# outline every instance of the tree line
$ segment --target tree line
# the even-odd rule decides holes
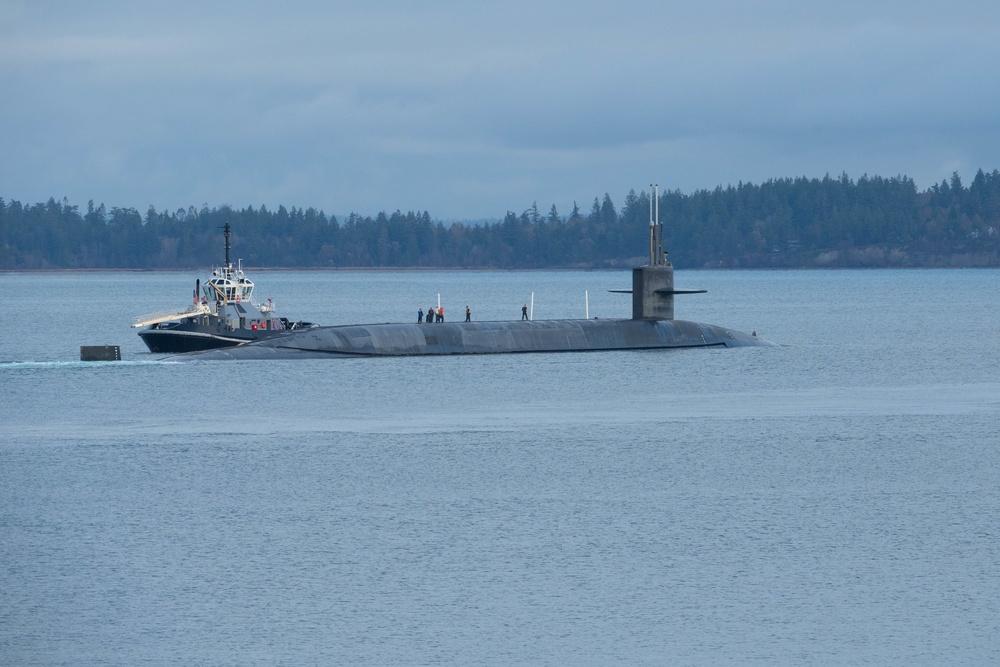
[[[0,270],[61,269],[167,269],[205,267],[222,262],[221,226],[232,225],[234,253],[250,267],[299,267],[623,268],[643,263],[648,254],[649,192],[632,190],[617,207],[609,195],[595,197],[588,212],[575,205],[570,213],[562,216],[554,205],[544,214],[535,203],[519,214],[509,210],[502,220],[480,224],[436,222],[428,212],[381,212],[373,217],[353,213],[341,220],[313,208],[195,207],[169,212],[150,207],[143,216],[136,209],[87,204],[85,212],[64,199],[29,205],[0,198]],[[781,178],[756,184],[744,183],[686,194],[676,190],[660,193],[659,208],[671,261],[680,268],[709,267],[786,268],[824,266],[1000,266],[1000,172],[979,170],[967,187],[957,173],[921,192],[909,177]]]

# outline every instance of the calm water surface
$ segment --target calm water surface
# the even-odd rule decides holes
[[[756,349],[312,361],[167,363],[148,353],[128,324],[138,314],[185,305],[194,286],[194,273],[0,274],[6,308],[0,347],[0,665],[595,664],[984,664],[1000,662],[1000,361],[997,353],[1000,271],[939,271],[677,272],[678,288],[707,288],[708,294],[678,298],[677,317],[755,331],[780,346]],[[475,319],[516,319],[534,291],[534,317],[583,317],[587,291],[591,317],[628,317],[631,298],[606,291],[630,286],[629,272],[257,272],[258,297],[273,297],[282,315],[325,323],[409,321],[441,297],[448,319],[459,319],[468,303]],[[121,344],[125,362],[77,362],[80,344]]]

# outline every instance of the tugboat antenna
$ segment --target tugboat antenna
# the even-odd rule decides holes
[[[228,222],[226,222],[223,228],[224,229],[225,243],[225,265],[227,268],[231,265],[230,258],[230,226]]]

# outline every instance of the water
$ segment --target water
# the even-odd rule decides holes
[[[161,363],[126,325],[145,312],[183,305],[195,276],[181,273],[0,274],[6,307],[0,347],[0,665],[582,664],[982,664],[1000,661],[1000,453],[1000,387],[996,335],[1000,271],[678,272],[678,288],[708,288],[709,294],[678,298],[677,316],[757,333],[781,346],[752,349],[313,361]],[[535,291],[535,317],[582,317],[588,290],[591,316],[627,317],[630,297],[605,291],[629,286],[629,272],[255,272],[260,297],[273,296],[282,315],[328,323],[407,321],[442,297],[448,319],[460,319],[468,303],[476,319],[515,319]],[[121,344],[124,362],[80,363],[79,345]]]

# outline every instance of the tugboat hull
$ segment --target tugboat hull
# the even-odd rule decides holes
[[[177,327],[170,329],[149,329],[141,331],[139,335],[151,353],[178,353],[200,351],[237,346],[250,342],[255,339],[235,335],[226,336],[204,331]]]
[[[140,337],[152,353],[183,353],[235,347],[250,343],[286,335],[292,331],[314,326],[310,324],[293,325],[294,329],[277,330],[257,329],[244,329],[228,330],[222,326],[214,327],[207,325],[184,323],[154,326],[139,332]]]

